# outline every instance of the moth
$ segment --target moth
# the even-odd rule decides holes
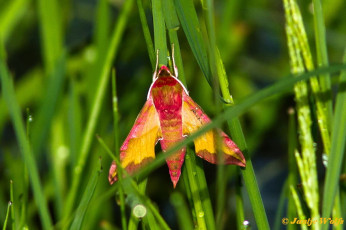
[[[173,48],[172,50],[174,74],[172,74],[168,67],[163,65],[159,69],[157,60],[152,83],[148,91],[147,100],[137,118],[129,134],[122,145],[120,151],[120,159],[122,167],[130,174],[147,164],[155,158],[155,144],[160,141],[161,148],[164,152],[197,130],[204,125],[210,122],[210,118],[206,115],[198,104],[189,96],[188,92],[182,83],[178,80],[178,72],[174,60]],[[206,132],[194,140],[195,150],[196,155],[213,164],[219,163],[232,164],[245,167],[246,163],[245,159],[242,153],[235,143],[223,132],[218,129]],[[166,160],[169,170],[170,177],[174,187],[175,188],[181,174],[181,170],[184,160],[186,149],[185,147],[169,156]],[[118,176],[115,162],[113,161],[109,171],[108,179],[111,185],[117,180]],[[221,153],[221,157],[217,155],[219,150]]]

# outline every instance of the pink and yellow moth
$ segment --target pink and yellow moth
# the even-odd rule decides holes
[[[156,63],[156,69],[153,76],[153,81],[149,89],[146,102],[138,116],[129,134],[120,149],[120,159],[122,167],[130,174],[134,172],[155,158],[155,144],[160,141],[163,152],[183,140],[185,136],[197,131],[202,126],[210,122],[210,118],[205,114],[198,104],[193,101],[185,87],[177,78],[177,71],[173,57],[174,75],[170,72],[169,67],[163,66],[158,69]],[[242,153],[235,143],[223,132],[217,129],[206,132],[194,140],[195,151],[198,156],[213,164],[219,163],[232,164],[245,167],[246,163],[245,159]],[[166,160],[173,185],[175,188],[181,174],[181,168],[184,161],[186,148],[183,148],[166,158]],[[118,179],[115,161],[113,161],[109,171],[108,178],[111,185]],[[219,138],[222,143],[216,145]],[[217,151],[221,151],[221,157],[218,155]]]

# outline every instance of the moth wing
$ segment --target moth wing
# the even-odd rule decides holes
[[[157,142],[161,137],[161,132],[159,118],[156,110],[154,106],[151,98],[146,101],[146,102],[138,116],[129,134],[120,149],[120,159],[122,167],[129,173],[132,173],[142,166],[149,162],[155,158],[155,146]],[[118,179],[117,175],[117,171],[115,162],[113,161],[109,171],[109,175],[108,178],[111,185]]]
[[[211,163],[216,164],[216,163],[233,164],[240,166],[245,167],[246,162],[244,157],[242,153],[235,143],[223,132],[218,129],[209,131],[203,134],[194,140],[195,150],[196,154],[200,157],[206,160]],[[188,135],[195,132],[204,125],[210,122],[210,118],[206,115],[197,103],[192,100],[184,91],[183,93],[182,117],[183,121],[183,131],[184,135]],[[222,157],[219,162],[218,158],[216,148],[217,150],[217,140],[221,140]]]

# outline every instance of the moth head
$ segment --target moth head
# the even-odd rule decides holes
[[[157,76],[157,78],[171,76],[171,77],[175,77],[170,71],[168,67],[164,65],[162,65],[158,71]]]

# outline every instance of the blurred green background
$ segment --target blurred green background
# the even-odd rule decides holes
[[[0,0],[0,42],[4,44],[5,50],[0,50],[5,56],[15,87],[16,96],[22,110],[22,116],[25,121],[32,117],[32,122],[27,122],[28,135],[31,139],[42,185],[54,223],[59,227],[59,222],[64,214],[64,206],[71,183],[71,178],[93,103],[100,73],[100,66],[106,55],[112,31],[125,1],[117,0],[73,0],[50,1],[14,0],[10,1]],[[290,73],[289,59],[285,34],[285,21],[282,1],[259,0],[247,1],[234,0],[230,1],[215,1],[215,24],[217,44],[229,78],[231,93],[236,102],[283,77]],[[274,98],[254,106],[241,117],[244,132],[253,161],[257,179],[270,224],[274,221],[280,194],[287,172],[287,139],[288,109],[294,105],[293,95],[287,95],[278,99]],[[150,61],[137,6],[135,1],[126,17],[127,22],[112,64],[116,73],[120,121],[119,126],[120,143],[124,140],[145,101],[152,78],[153,69]],[[17,205],[15,215],[31,229],[41,229],[37,207],[28,183],[28,177],[4,99],[0,97],[0,223],[5,219],[7,203],[10,199],[10,180],[13,181],[14,201]],[[93,198],[92,207],[88,209],[83,229],[111,229],[115,226],[120,226],[119,208],[115,205],[114,198],[97,202],[98,198],[110,188],[107,178],[111,159],[97,142],[94,135],[99,134],[110,148],[114,149],[111,83],[109,79],[85,168],[83,172],[76,203],[81,197],[90,178],[99,167],[99,158],[103,168]],[[182,29],[178,28],[178,33],[187,85],[190,95],[211,118],[216,111],[212,90],[196,62]],[[346,38],[345,1],[340,0],[323,1],[329,62],[341,63]],[[173,191],[166,164],[148,176],[147,194],[156,204],[165,220],[173,229],[177,228],[176,216],[168,198]],[[311,1],[299,1],[311,48],[315,47]],[[216,167],[204,162],[211,198],[216,199],[215,180]],[[234,183],[234,179],[228,183],[227,213],[235,218]],[[149,28],[153,33],[151,1],[143,1]],[[246,218],[254,222],[249,201],[245,198]],[[194,0],[199,17],[203,15],[201,3]],[[224,226],[231,226],[235,219],[229,218]],[[317,142],[316,147],[320,157],[322,145]],[[322,169],[322,160],[318,158],[318,167]],[[318,127],[313,125],[317,135]]]

